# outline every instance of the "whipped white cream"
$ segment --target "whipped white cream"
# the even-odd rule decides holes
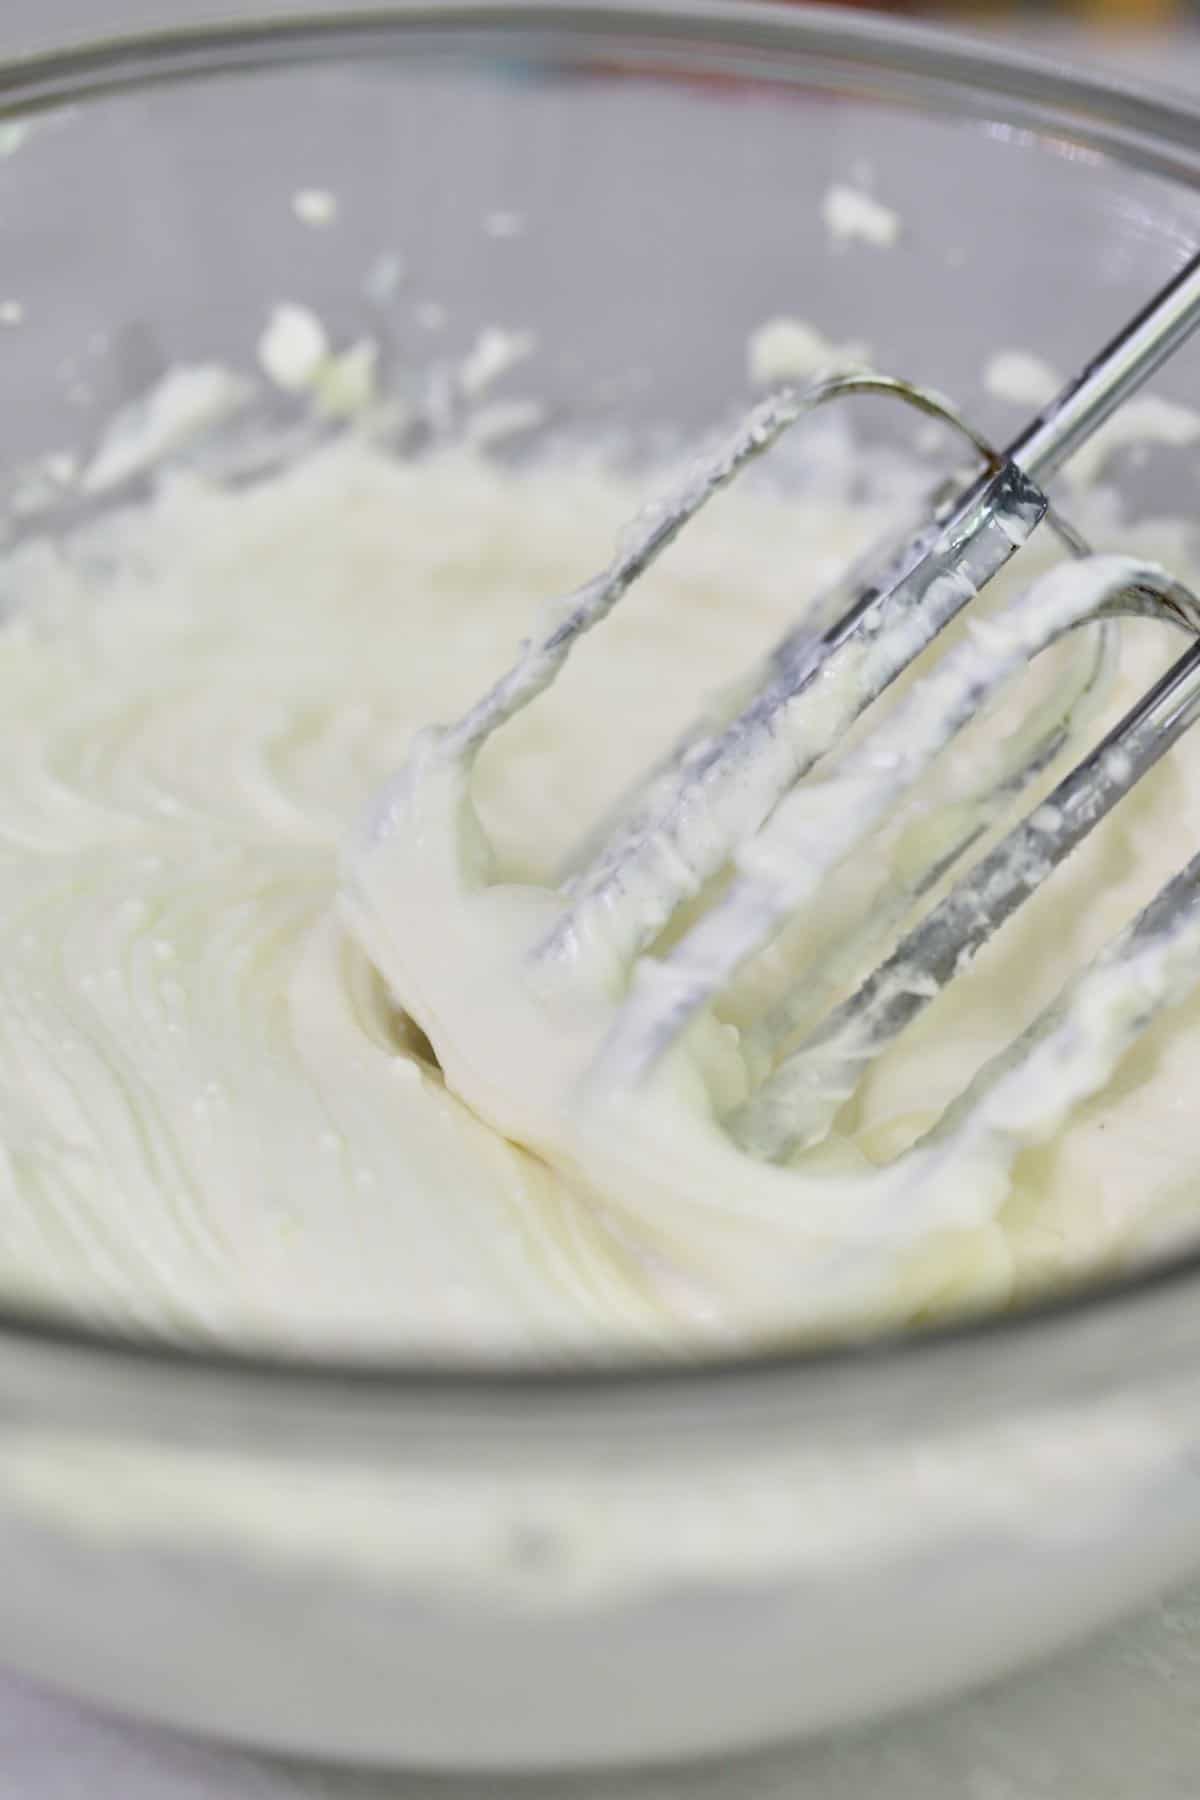
[[[836,942],[845,918],[892,876],[908,840],[832,873],[793,926],[641,1091],[587,1109],[573,1099],[628,976],[604,955],[532,982],[521,953],[547,931],[563,859],[719,686],[785,630],[801,601],[881,530],[883,516],[860,501],[778,499],[740,489],[691,527],[541,701],[487,747],[471,775],[431,758],[369,857],[343,855],[347,831],[406,758],[414,731],[461,713],[504,667],[540,603],[592,574],[640,498],[624,480],[585,467],[506,472],[457,451],[407,465],[350,440],[241,492],[177,476],[148,509],[94,528],[66,551],[30,543],[6,562],[0,676],[9,754],[0,825],[0,1293],[133,1328],[197,1337],[459,1356],[587,1357],[755,1344],[993,1302],[1137,1256],[1195,1221],[1200,1128],[1190,1104],[1192,1007],[1164,1016],[1110,1077],[1098,1066],[1048,1099],[1044,1076],[1012,1075],[974,1121],[899,1161],[967,1082],[1200,844],[1196,746],[1184,744],[875,1069],[826,1142],[786,1169],[752,1163],[717,1125],[748,1080],[740,1030],[765,995]],[[1119,683],[1132,696],[1175,649],[1159,627],[1129,631]],[[1122,528],[1123,547],[1182,566],[1178,530]],[[1126,1005],[1101,979],[1088,998],[1095,1019]],[[1048,545],[1021,558],[1026,579],[1052,555]]]

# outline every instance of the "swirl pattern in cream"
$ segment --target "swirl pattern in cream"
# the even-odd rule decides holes
[[[0,696],[7,754],[0,796],[0,1297],[134,1331],[240,1343],[449,1357],[578,1358],[756,1344],[812,1329],[801,1283],[787,1280],[787,1218],[760,1237],[747,1210],[710,1192],[664,1217],[551,1165],[482,1122],[453,1092],[338,917],[339,856],[348,831],[428,721],[455,716],[507,662],[538,604],[596,568],[637,499],[626,482],[587,466],[507,472],[459,451],[404,464],[349,439],[258,485],[227,491],[191,476],[170,479],[150,505],[93,527],[63,548],[34,543],[9,554],[0,574]],[[693,713],[701,695],[775,638],[803,596],[881,526],[874,510],[835,492],[803,503],[738,491],[685,536],[546,698],[488,749],[479,772],[478,806],[502,868],[514,881],[539,882]],[[976,1257],[880,1301],[872,1316],[906,1319],[962,1301],[991,1301],[1122,1259],[1195,1220],[1200,1120],[1191,1104],[1193,1010],[1165,1019],[1067,1131],[1019,1160]],[[1194,744],[1163,769],[883,1064],[805,1172],[865,1170],[916,1136],[975,1067],[1200,843]],[[842,876],[758,971],[766,982],[834,937],[849,884],[886,878],[886,863]],[[1133,634],[1121,680],[1132,690],[1163,662],[1159,637]],[[1149,528],[1120,542],[1180,565],[1178,532]]]

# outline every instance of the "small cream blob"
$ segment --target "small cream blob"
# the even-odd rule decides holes
[[[290,392],[301,392],[310,386],[329,355],[330,345],[324,325],[311,309],[294,303],[284,303],[275,307],[259,344],[259,361],[265,373],[277,387]]]
[[[1013,405],[1036,410],[1041,409],[1055,399],[1064,385],[1063,378],[1045,360],[1030,352],[1018,350],[996,352],[989,360],[984,371],[984,385],[990,394]]]
[[[856,241],[880,250],[891,249],[899,242],[903,227],[899,214],[862,189],[836,182],[828,191],[823,202],[822,214],[828,232],[838,247],[844,247]]]
[[[111,425],[99,450],[85,471],[81,482],[86,493],[101,493],[146,472],[177,450],[183,449],[245,406],[250,392],[248,382],[220,365],[197,365],[174,368],[149,394],[127,407]]]
[[[459,366],[459,380],[463,393],[470,397],[479,396],[517,365],[533,353],[536,343],[535,335],[526,331],[511,331],[490,325],[482,330],[473,346]]]
[[[859,341],[838,345],[806,321],[790,316],[779,316],[766,321],[752,333],[747,346],[748,373],[755,386],[769,386],[785,381],[810,379],[830,372],[865,366],[870,360],[869,347]]]
[[[321,188],[303,188],[292,196],[292,209],[297,219],[306,226],[318,229],[329,227],[337,219],[338,205],[336,196],[328,190]]]

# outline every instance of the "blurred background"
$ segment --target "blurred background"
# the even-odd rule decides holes
[[[11,28],[19,24],[26,32],[35,31],[39,40],[51,38],[60,24],[76,35],[85,27],[97,36],[116,26],[168,25],[174,22],[209,22],[243,16],[349,8],[348,0],[327,0],[323,9],[317,0],[291,6],[284,0],[0,0],[0,36],[7,37]],[[1029,27],[1053,21],[1098,26],[1162,27],[1200,21],[1200,0],[824,0],[832,4],[991,25],[1012,22]]]
[[[957,5],[945,0],[939,5],[923,4],[921,0],[840,0],[841,5],[874,5],[876,10],[940,16],[973,17],[981,21],[1001,21],[1010,16],[1041,19],[1050,14],[1087,23],[1144,26],[1181,22],[1189,16],[1200,17],[1200,0],[1056,0],[1002,0],[958,0]]]
[[[1024,40],[1035,48],[1049,46],[1077,61],[1127,59],[1130,72],[1188,87],[1200,80],[1200,0],[825,0],[829,3],[950,22],[957,26]],[[0,0],[0,56],[114,34],[301,12],[348,10],[352,0]]]
[[[1200,83],[1200,0],[832,0],[832,4],[943,22],[959,29],[974,29],[1048,53],[1065,55],[1078,64],[1101,61],[1127,74],[1191,89]]]
[[[1057,39],[1077,61],[1094,51],[1103,56],[1134,55],[1138,72],[1189,86],[1200,77],[1200,0],[825,0],[829,3],[951,22],[956,25],[1039,43]],[[125,32],[312,11],[350,9],[348,0],[159,0],[0,0],[0,55]],[[1174,54],[1182,41],[1187,55],[1181,65]]]

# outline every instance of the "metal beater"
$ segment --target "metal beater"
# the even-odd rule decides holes
[[[819,602],[715,712],[699,720],[579,856],[561,883],[558,919],[533,954],[536,964],[566,963],[597,940],[629,967],[628,990],[585,1081],[589,1090],[615,1092],[641,1084],[689,1024],[819,890],[834,868],[886,820],[950,742],[1030,660],[1083,625],[1099,624],[1062,699],[1008,767],[1002,762],[965,812],[962,827],[853,928],[845,955],[803,976],[743,1033],[755,1089],[725,1125],[752,1157],[781,1162],[820,1139],[869,1066],[1200,716],[1200,602],[1164,570],[1123,557],[1095,557],[1050,506],[1044,486],[1200,324],[1199,255],[1002,455],[993,454],[938,397],[905,383],[859,372],[832,376],[805,391],[783,390],[755,409],[721,454],[693,470],[675,497],[639,517],[607,571],[549,609],[547,622],[508,672],[457,724],[425,734],[421,753],[469,768],[487,738],[548,687],[581,637],[599,623],[706,502],[814,408],[857,393],[892,395],[964,431],[986,466],[967,488],[939,494],[920,529],[875,553]],[[1114,1041],[1119,1049],[1200,979],[1200,856],[1195,859],[1010,1052],[981,1074],[958,1108],[976,1107],[1017,1060],[1079,1053],[1079,1022],[1100,991],[1125,993]],[[838,975],[864,966],[865,952],[887,941],[1059,754],[1087,712],[1112,644],[1106,621],[1132,614],[1156,618],[1197,640],[1092,753],[929,909],[846,999]],[[1044,521],[1072,556],[1005,609],[978,620],[878,723],[844,744],[851,727],[1008,563]],[[685,903],[696,915],[667,950],[652,951]]]

